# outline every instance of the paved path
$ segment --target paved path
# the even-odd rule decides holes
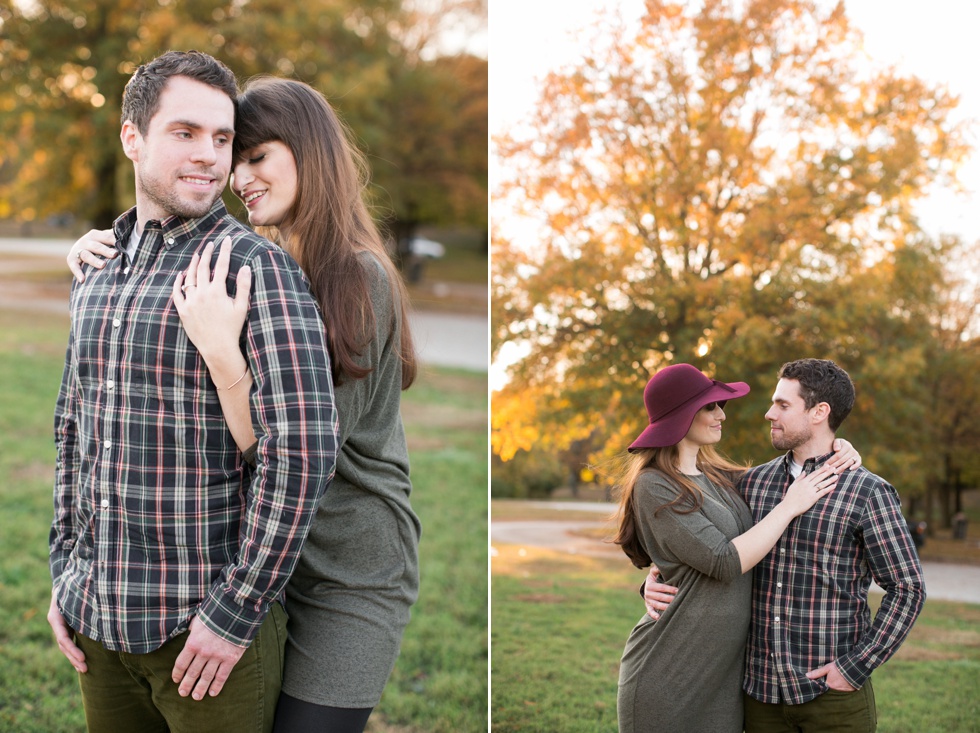
[[[489,320],[484,316],[426,311],[415,311],[411,318],[417,347],[424,363],[487,372],[489,363]],[[29,283],[0,283],[0,307],[68,314],[67,298],[37,297],[32,291]],[[55,260],[58,265],[62,265],[74,240],[48,239],[0,239],[0,253],[35,255]]]
[[[48,256],[55,256],[65,260],[71,247],[75,240],[62,239],[2,238],[0,242],[0,252],[9,253]]]
[[[626,561],[619,547],[590,536],[579,536],[574,533],[603,526],[603,518],[595,521],[537,521],[491,521],[491,543],[507,544],[537,547],[575,554],[600,557],[621,557]],[[980,605],[980,567],[965,565],[930,562],[923,562],[928,599],[975,603]],[[567,510],[590,511],[607,516],[616,509],[615,504],[576,502],[528,502],[533,505]],[[607,525],[612,531],[612,524]]]
[[[443,366],[458,367],[484,372],[488,372],[489,356],[489,318],[470,315],[417,311],[411,317],[414,340],[424,362]]]
[[[579,536],[574,533],[586,530],[592,530],[602,525],[598,522],[592,521],[528,520],[530,521],[491,521],[491,544],[507,544],[528,547],[535,547],[573,554],[600,557],[622,557],[623,561],[628,561],[618,546],[590,536]],[[614,528],[609,523],[610,536]]]

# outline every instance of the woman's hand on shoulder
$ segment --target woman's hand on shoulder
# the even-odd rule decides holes
[[[862,460],[860,454],[852,444],[845,439],[840,438],[836,438],[833,443],[834,454],[828,459],[827,464],[833,468],[839,473],[845,470],[852,470],[862,466]]]
[[[796,517],[809,509],[820,499],[832,492],[836,486],[839,477],[834,468],[826,464],[808,474],[802,474],[792,483],[782,501],[790,508]]]
[[[67,258],[68,267],[78,282],[84,282],[85,278],[82,265],[87,264],[97,269],[104,268],[106,260],[115,258],[120,252],[115,246],[115,236],[112,229],[100,230],[92,229],[76,241],[69,251]]]
[[[226,236],[222,242],[212,273],[211,263],[215,247],[213,242],[207,243],[201,255],[195,253],[186,272],[179,273],[173,285],[173,299],[182,324],[189,338],[201,353],[207,363],[212,356],[219,356],[232,348],[235,353],[239,352],[239,338],[248,314],[252,275],[249,265],[244,265],[239,269],[236,279],[236,293],[234,299],[227,294],[227,283],[232,245],[231,238]]]

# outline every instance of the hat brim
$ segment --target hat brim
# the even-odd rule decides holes
[[[725,402],[745,396],[750,392],[750,387],[744,382],[725,383],[714,380],[714,385],[706,391],[661,419],[651,423],[644,430],[628,448],[630,453],[649,448],[661,448],[677,444],[689,431],[697,412],[703,407],[713,402]]]

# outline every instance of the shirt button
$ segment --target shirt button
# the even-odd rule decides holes
[[[782,584],[781,582],[777,582],[777,588],[782,588]]]
[[[114,328],[119,328],[121,325],[121,321],[119,318],[115,318],[114,320],[113,318],[112,324]]]
[[[130,271],[130,267],[126,266],[123,271],[124,275],[128,275]]]
[[[109,500],[104,498],[101,502],[101,507],[104,509],[109,507]]]
[[[780,555],[785,554],[785,550],[781,548],[780,551]]]
[[[112,445],[112,442],[107,440],[104,444],[105,449],[107,450],[111,449]]]
[[[172,237],[170,237],[166,239],[167,243],[167,244],[172,245],[175,243],[175,239]]]
[[[106,382],[106,386],[107,390],[113,390],[115,385],[114,380],[107,380]]]
[[[777,623],[777,625],[780,621],[780,617],[776,616],[774,619],[775,623]]]

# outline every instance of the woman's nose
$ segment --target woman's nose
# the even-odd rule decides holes
[[[241,192],[246,186],[250,182],[255,179],[246,163],[239,163],[234,168],[232,175],[232,187],[234,191]]]

